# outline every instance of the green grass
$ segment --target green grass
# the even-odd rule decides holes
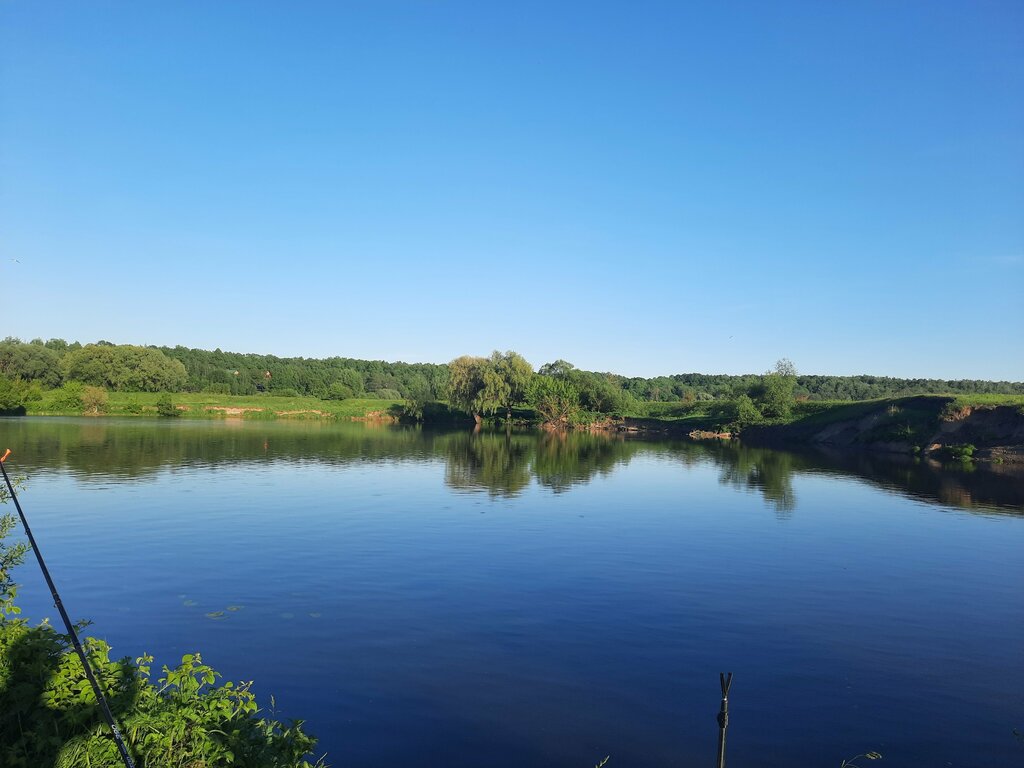
[[[251,395],[239,396],[205,393],[171,393],[171,400],[177,406],[181,406],[181,417],[206,419],[229,418],[261,419],[294,418],[320,419],[327,418],[362,418],[370,413],[395,414],[405,401],[388,399],[354,398],[340,401],[324,400],[314,397],[282,397],[270,395]],[[164,393],[110,392],[105,416],[156,416],[156,403]],[[80,415],[81,411],[62,409],[54,405],[52,397],[45,396],[41,402],[33,404],[27,412],[31,415]]]
[[[953,396],[953,406],[957,408],[964,407],[991,406],[1009,406],[1024,407],[1024,395],[988,394],[970,394],[968,395],[959,395]]]

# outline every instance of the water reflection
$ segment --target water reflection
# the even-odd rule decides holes
[[[324,464],[409,461],[414,462],[445,461],[444,482],[453,489],[511,499],[534,484],[559,494],[611,472],[642,454],[680,463],[684,467],[713,462],[723,485],[758,493],[782,519],[794,513],[799,503],[793,480],[803,474],[823,473],[856,477],[896,492],[945,505],[985,511],[1024,512],[1024,468],[1009,465],[947,466],[911,458],[861,453],[799,453],[747,447],[737,443],[649,442],[614,435],[585,433],[441,432],[395,427],[370,429],[363,425],[310,422],[160,422],[147,420],[25,418],[0,420],[0,442],[15,449],[18,468],[30,473],[69,473],[87,481],[128,482],[149,477],[168,468],[200,466],[213,468],[256,461],[313,462]]]
[[[737,445],[720,452],[720,483],[739,488],[758,491],[781,518],[788,517],[796,507],[796,497],[791,480],[798,468],[797,457],[791,453],[766,449],[752,448]]]

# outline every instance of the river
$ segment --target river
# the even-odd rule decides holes
[[[730,767],[832,766],[870,749],[884,754],[884,765],[996,766],[1020,763],[1024,747],[1011,731],[1024,728],[1024,475],[1010,467],[947,466],[866,455],[796,454],[727,444],[628,440],[600,435],[440,432],[352,423],[23,418],[0,420],[0,446],[15,449],[8,469],[28,477],[22,503],[72,616],[93,620],[89,633],[109,640],[117,657],[153,653],[157,668],[196,650],[229,680],[253,680],[262,704],[274,694],[278,716],[302,718],[336,766],[590,766],[610,755],[609,767],[712,766],[717,742],[718,672],[732,671],[728,759]],[[25,616],[58,618],[32,560],[17,571]]]

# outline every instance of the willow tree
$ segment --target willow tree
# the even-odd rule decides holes
[[[489,362],[486,358],[465,355],[450,361],[449,366],[449,377],[447,391],[448,400],[453,405],[472,414],[475,420],[479,423],[484,410],[481,395],[485,387],[484,376],[484,371]]]
[[[513,406],[526,402],[533,368],[520,354],[510,351],[503,354],[496,351],[488,358],[468,356],[459,357],[449,363],[448,399],[450,403],[472,414],[478,424],[484,415],[494,414],[499,410],[506,410],[507,418],[511,419]]]
[[[532,378],[534,374],[532,365],[516,352],[510,350],[502,354],[496,351],[492,353],[489,362],[493,374],[490,378],[495,382],[490,394],[493,400],[506,411],[507,419],[511,421],[513,407],[527,402]]]

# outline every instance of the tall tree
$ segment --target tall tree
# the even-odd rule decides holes
[[[449,402],[471,414],[478,423],[482,420],[483,406],[481,395],[486,385],[484,378],[484,372],[487,367],[488,361],[484,358],[465,355],[450,361],[449,366],[449,378],[447,391]]]
[[[764,416],[771,418],[784,418],[789,416],[795,399],[794,394],[797,378],[796,369],[792,362],[784,358],[777,362],[774,369],[766,374],[763,378],[760,396],[760,409]]]
[[[512,408],[527,401],[531,381],[534,374],[532,365],[516,352],[510,350],[504,353],[493,352],[489,362],[494,375],[487,377],[494,381],[493,390],[489,399],[505,410],[509,421],[512,417]]]

